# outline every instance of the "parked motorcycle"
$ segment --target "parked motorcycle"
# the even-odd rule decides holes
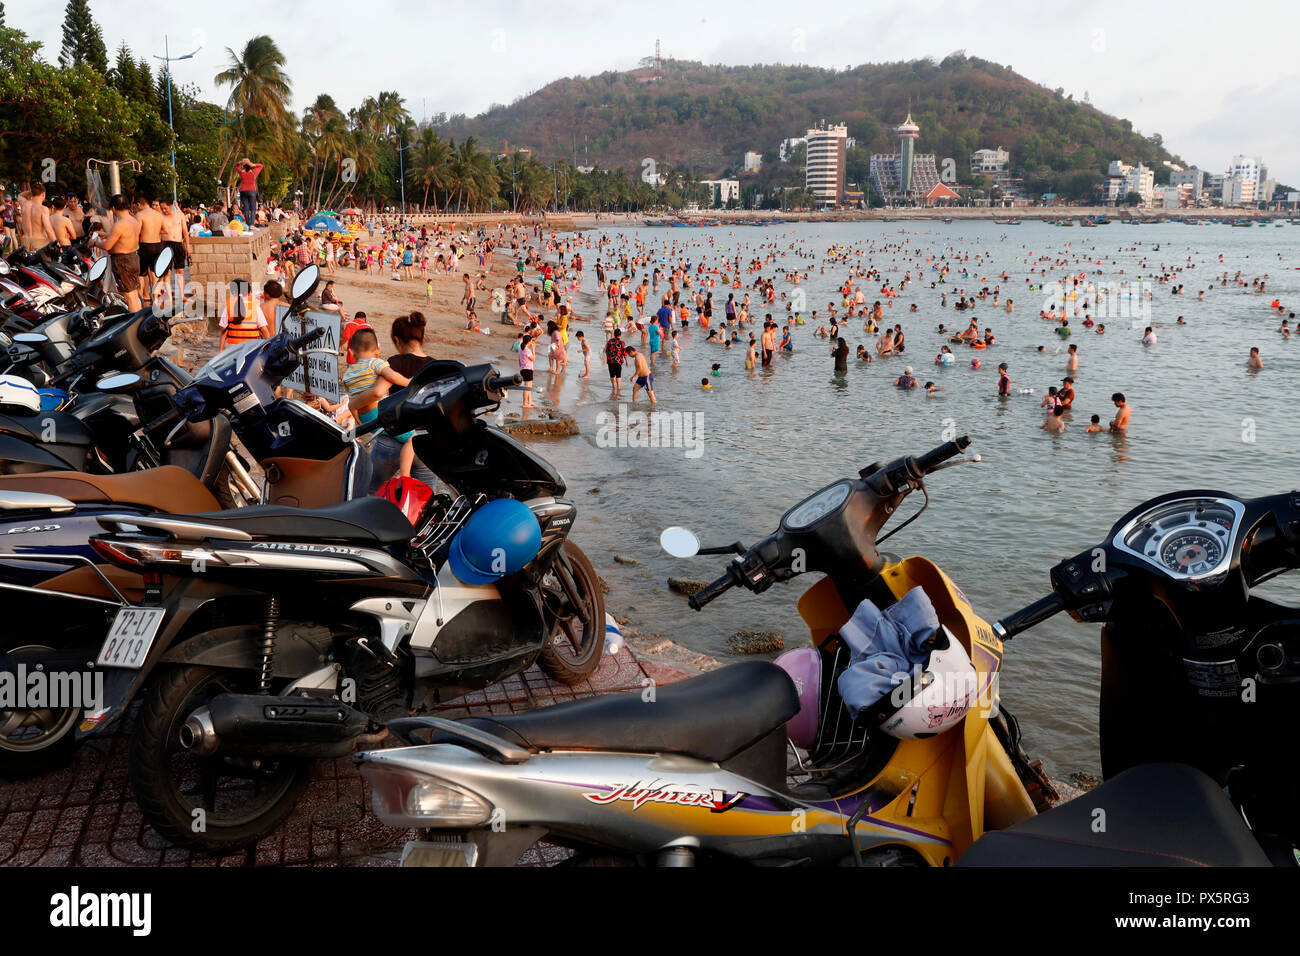
[[[723,575],[689,599],[697,611],[737,584],[757,593],[807,570],[826,574],[798,600],[814,646],[787,654],[778,662],[734,665],[643,694],[593,697],[521,714],[460,719],[407,718],[389,726],[408,746],[356,754],[377,815],[389,825],[424,829],[431,839],[408,844],[405,865],[509,865],[540,837],[575,850],[573,862],[678,865],[733,861],[767,865],[946,865],[969,856],[1003,838],[1020,850],[1055,820],[1074,842],[1113,862],[1168,863],[1175,843],[1183,860],[1251,865],[1264,858],[1250,832],[1207,777],[1194,787],[1179,767],[1138,767],[1089,795],[1086,807],[1110,806],[1148,824],[1162,812],[1186,827],[1117,828],[1131,843],[1115,845],[1116,832],[1087,837],[1088,813],[1072,804],[1055,810],[1056,790],[1021,749],[1018,724],[998,700],[997,683],[1005,637],[1068,604],[1057,596],[993,628],[977,615],[960,589],[926,557],[893,558],[879,552],[881,529],[912,491],[926,492],[926,476],[951,465],[970,440],[964,437],[921,455],[868,466],[856,477],[833,482],[785,512],[777,531],[755,545],[703,549],[685,529],[669,529],[662,542],[673,555],[737,552]],[[861,621],[928,622],[912,634],[925,663],[894,672],[879,700],[860,697],[881,658],[862,655],[864,646],[879,649],[882,631],[864,630]],[[1170,759],[1171,753],[1140,745],[1129,750],[1129,762]],[[1139,668],[1124,691],[1150,691],[1151,670]],[[1149,715],[1146,738],[1159,738],[1169,723]],[[1130,546],[1145,554],[1156,539],[1134,538]],[[1174,547],[1175,564],[1199,555]],[[1081,583],[1077,593],[1102,601],[1100,593]],[[1067,845],[1062,837],[1038,861]],[[1142,787],[1163,788],[1138,800]]]
[[[1157,860],[1241,861],[1296,866],[1300,844],[1300,770],[1288,741],[1300,706],[1300,612],[1254,590],[1267,581],[1300,567],[1300,492],[1245,499],[1224,491],[1195,489],[1168,493],[1143,502],[1119,519],[1100,543],[1056,565],[1050,572],[1051,594],[993,625],[1004,641],[1064,610],[1079,622],[1102,624],[1099,741],[1105,785],[1088,795],[1088,806],[1119,805],[1121,832],[1095,833],[1081,807],[1070,816],[1056,812],[985,837],[969,861],[985,865],[1056,864],[1150,865]],[[1242,839],[1241,821],[1248,823],[1253,841]]]
[[[307,780],[310,760],[344,755],[383,732],[384,722],[517,674],[537,660],[553,675],[576,682],[595,670],[603,647],[605,621],[600,582],[587,557],[567,539],[577,512],[552,466],[476,416],[495,408],[518,377],[500,378],[491,367],[435,360],[380,406],[378,419],[357,433],[384,428],[397,435],[417,428],[416,451],[460,496],[432,496],[414,527],[403,512],[383,498],[367,497],[312,510],[270,503],[234,511],[185,514],[97,513],[103,531],[89,540],[103,560],[150,583],[145,592],[101,609],[95,661],[107,670],[105,704],[81,723],[91,733],[110,725],[143,695],[129,755],[132,784],[146,819],[173,843],[213,850],[245,845],[269,833],[290,813]],[[177,396],[177,407],[193,422],[218,413],[231,401],[245,420],[240,430],[265,465],[284,472],[268,493],[299,500],[310,496],[313,483],[341,478],[282,454],[282,448],[319,441],[329,420],[299,404],[293,419],[276,416],[288,406],[267,384],[293,370],[298,357],[282,335],[223,359],[255,374],[238,379],[203,374]]]

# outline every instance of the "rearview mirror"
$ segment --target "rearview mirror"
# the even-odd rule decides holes
[[[132,372],[111,374],[100,378],[96,384],[96,390],[103,392],[116,392],[127,391],[141,384],[143,380],[139,374]]]
[[[107,270],[110,261],[107,254],[92,263],[87,273],[87,279],[92,282],[99,281],[103,277]]]
[[[0,258],[0,275],[8,275],[10,272],[10,267],[8,262],[2,258]]]
[[[17,343],[29,346],[38,346],[49,342],[49,338],[46,334],[38,332],[24,332],[13,335],[13,341]]]
[[[291,287],[291,298],[295,306],[299,305],[313,294],[319,282],[320,268],[315,264],[310,264],[304,268],[296,275]]]
[[[699,538],[692,532],[684,527],[675,526],[665,529],[660,535],[660,545],[663,550],[673,557],[682,558],[692,557],[698,553],[700,546]]]
[[[174,254],[170,247],[164,247],[164,249],[158,253],[152,270],[154,275],[158,278],[163,278],[170,270],[173,263]]]

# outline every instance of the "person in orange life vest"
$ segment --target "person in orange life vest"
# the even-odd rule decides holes
[[[260,338],[270,338],[270,333],[268,323],[260,308],[255,307],[249,284],[246,280],[232,280],[231,291],[227,298],[225,314],[219,321],[220,332],[219,349]]]

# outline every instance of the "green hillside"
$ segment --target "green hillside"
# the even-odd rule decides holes
[[[560,79],[508,106],[496,106],[480,116],[439,118],[439,131],[458,139],[469,134],[490,147],[530,148],[538,158],[638,172],[647,157],[705,178],[738,170],[746,150],[761,152],[770,164],[782,139],[800,136],[815,122],[846,123],[861,152],[850,160],[850,181],[870,151],[892,151],[897,144],[891,130],[909,111],[922,130],[917,150],[955,159],[960,181],[969,181],[968,156],[974,149],[1001,146],[1011,151],[1013,172],[1026,177],[1028,186],[1074,193],[1099,180],[1111,158],[1151,164],[1174,157],[1163,148],[1159,135],[1143,137],[1126,121],[1026,79],[1008,67],[956,53],[939,63],[927,60],[865,65],[842,71],[801,66],[772,65],[725,67],[665,60],[660,81],[646,82],[652,69]]]

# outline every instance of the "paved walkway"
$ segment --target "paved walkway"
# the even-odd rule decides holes
[[[69,766],[28,781],[0,781],[0,866],[259,866],[263,865],[394,866],[404,844],[415,832],[386,827],[369,812],[369,795],[350,758],[315,762],[309,787],[287,823],[252,849],[224,855],[212,855],[171,847],[145,822],[132,796],[127,776],[128,720],[110,735],[83,743]],[[661,685],[688,676],[683,670],[639,659],[626,649],[604,660],[588,682],[572,688],[551,681],[535,667],[502,683],[441,706],[436,714],[451,717],[523,711],[595,693],[641,690],[648,678]],[[540,843],[523,862],[542,865],[566,857],[566,850]]]

